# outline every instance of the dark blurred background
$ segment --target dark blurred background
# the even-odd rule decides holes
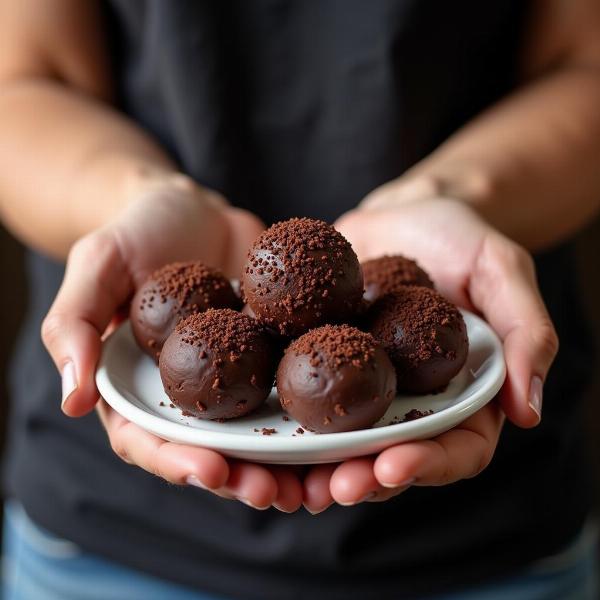
[[[1,406],[0,415],[0,442],[4,440],[5,420],[9,401],[7,391],[7,372],[9,359],[26,305],[26,284],[23,272],[23,250],[19,243],[15,240],[0,225],[0,279],[3,283],[4,292],[0,294],[0,385]],[[578,264],[586,307],[594,329],[597,342],[600,349],[600,218],[579,235],[577,242]],[[594,381],[588,394],[586,408],[588,413],[586,434],[596,483],[597,511],[600,516],[600,358],[594,368]]]

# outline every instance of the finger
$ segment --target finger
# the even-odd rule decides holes
[[[107,430],[112,447],[116,454],[130,464],[134,464],[172,483],[180,485],[189,484],[211,490],[220,488],[228,481],[229,471],[227,461],[219,454],[211,450],[167,442],[129,422],[113,411],[106,421],[108,425]]]
[[[393,489],[384,488],[376,478],[374,471],[375,457],[364,457],[356,459],[351,459],[341,464],[332,475],[330,486],[332,496],[337,503],[347,507],[363,502],[382,502],[398,495],[407,489],[410,485],[398,486]]]
[[[273,504],[274,507],[283,512],[290,513],[294,512],[299,509],[302,504],[303,498],[303,492],[302,485],[298,477],[290,468],[282,467],[270,467],[269,470],[276,480],[277,486],[277,496]]]
[[[395,488],[416,485],[436,486],[449,484],[467,478],[473,477],[480,473],[490,462],[496,447],[501,429],[503,417],[498,407],[494,405],[488,405],[460,426],[430,440],[400,444],[384,451],[376,458],[374,466],[374,475],[378,483],[387,488]]]
[[[531,427],[537,425],[541,419],[542,390],[543,382],[558,350],[558,339],[538,289],[533,261],[527,252],[500,234],[492,233],[486,237],[469,281],[469,294],[474,304],[484,315],[486,319],[503,340],[507,372],[507,379],[500,396],[502,407],[508,418],[514,423],[522,427]]]
[[[278,492],[277,480],[266,467],[257,464],[240,461],[231,461],[229,467],[230,474],[226,483],[219,491],[224,493],[236,499],[253,508],[260,510],[264,510],[272,506],[277,498]]]
[[[312,467],[305,476],[303,484],[303,504],[307,511],[314,515],[324,511],[334,503],[330,488],[331,477],[338,466],[338,462],[334,464],[323,464]]]
[[[109,235],[97,233],[81,240],[74,245],[68,258],[65,276],[57,296],[42,326],[42,339],[63,378],[62,409],[69,416],[80,416],[90,411],[99,397],[95,383],[95,372],[101,349],[101,336],[118,307],[127,299],[131,289],[131,281],[116,244]]]
[[[335,500],[332,494],[326,505],[326,508],[335,501],[344,506],[349,506],[364,502],[381,502],[386,501],[404,492],[410,485],[392,488],[383,487],[374,476],[373,468],[375,459],[354,459],[339,465],[326,465],[330,468],[327,476],[331,488],[335,487]],[[353,492],[349,492],[357,483],[362,486],[361,489],[356,488]],[[322,511],[310,511],[314,514]]]
[[[330,486],[332,496],[337,503],[347,507],[366,501],[384,500],[401,493],[402,489],[390,490],[383,487],[376,478],[374,472],[375,457],[363,457],[355,459],[351,459],[341,464],[332,475]]]
[[[412,484],[407,485],[394,488],[387,488],[381,487],[379,492],[368,496],[365,500],[366,502],[373,503],[385,502],[399,495],[404,492],[410,488]]]

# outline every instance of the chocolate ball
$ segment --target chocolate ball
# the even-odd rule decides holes
[[[370,313],[370,331],[375,339],[383,345],[396,369],[398,391],[424,394],[442,390],[460,370],[466,361],[469,345],[465,323],[458,308],[437,292],[428,288],[415,286],[408,287],[383,297],[372,306]]]
[[[229,282],[219,270],[208,267],[200,262],[182,262],[169,264],[154,272],[137,291],[132,301],[130,309],[130,318],[133,334],[140,348],[157,361],[164,343],[181,319],[193,313],[203,311],[209,308],[238,308],[239,302]]]
[[[251,310],[262,323],[285,336],[299,336],[309,329],[329,322],[340,322],[352,315],[360,305],[363,291],[362,275],[357,257],[348,241],[331,226],[322,221],[305,218],[297,218],[275,224],[260,235],[249,251],[247,262],[242,274],[242,287],[244,299]]]
[[[282,407],[306,428],[321,433],[348,431],[370,427],[384,415],[394,398],[396,386],[395,369],[384,351],[371,335],[348,325],[326,325],[312,330],[293,342],[287,349],[278,367],[276,381]]]
[[[427,273],[413,260],[400,255],[385,256],[369,260],[361,264],[363,274],[365,291],[364,298],[369,302],[373,302],[385,294],[401,290],[403,286],[423,286],[433,289],[434,285]]]
[[[165,392],[172,402],[188,415],[193,415],[205,419],[231,419],[247,414],[262,404],[272,390],[276,361],[269,339],[263,328],[258,322],[239,312],[228,309],[209,309],[204,312],[191,315],[180,322],[164,344],[159,363],[160,373]]]

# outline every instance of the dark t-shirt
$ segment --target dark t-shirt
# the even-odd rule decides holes
[[[14,362],[8,459],[5,463],[5,485],[38,523],[94,552],[154,574],[232,597],[262,600],[289,598],[414,598],[416,594],[464,586],[522,568],[534,559],[557,552],[577,534],[589,509],[588,488],[581,444],[580,401],[592,361],[587,332],[581,319],[570,251],[564,246],[537,258],[541,288],[561,337],[561,351],[546,386],[543,424],[526,432],[506,425],[493,464],[477,478],[441,488],[415,488],[388,502],[346,508],[335,506],[315,518],[304,511],[289,515],[271,509],[262,513],[193,488],[176,488],[116,459],[94,414],[72,421],[61,414],[58,376],[39,340],[39,326],[61,281],[62,267],[38,255],[29,255],[30,306]],[[522,0],[479,2],[324,0],[261,0],[230,2],[116,0],[105,5],[120,107],[155,135],[189,173],[204,184],[222,191],[233,203],[251,209],[268,222],[299,214],[333,220],[375,187],[401,173],[432,150],[462,124],[511,89],[526,5]]]

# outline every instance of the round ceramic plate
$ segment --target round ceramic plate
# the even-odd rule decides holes
[[[158,368],[136,345],[128,321],[124,323],[105,341],[102,356],[96,376],[98,388],[104,399],[118,412],[132,422],[166,440],[214,449],[226,455],[258,462],[281,464],[303,464],[331,462],[373,453],[400,442],[433,437],[456,426],[491,400],[499,390],[505,378],[505,365],[501,343],[495,334],[484,321],[467,311],[463,311],[470,343],[469,354],[465,365],[443,393],[424,396],[397,396],[382,419],[371,428],[343,433],[316,434],[303,430],[297,422],[283,414],[275,390],[261,408],[246,417],[221,423],[183,416],[179,409],[171,405],[163,389]]]

